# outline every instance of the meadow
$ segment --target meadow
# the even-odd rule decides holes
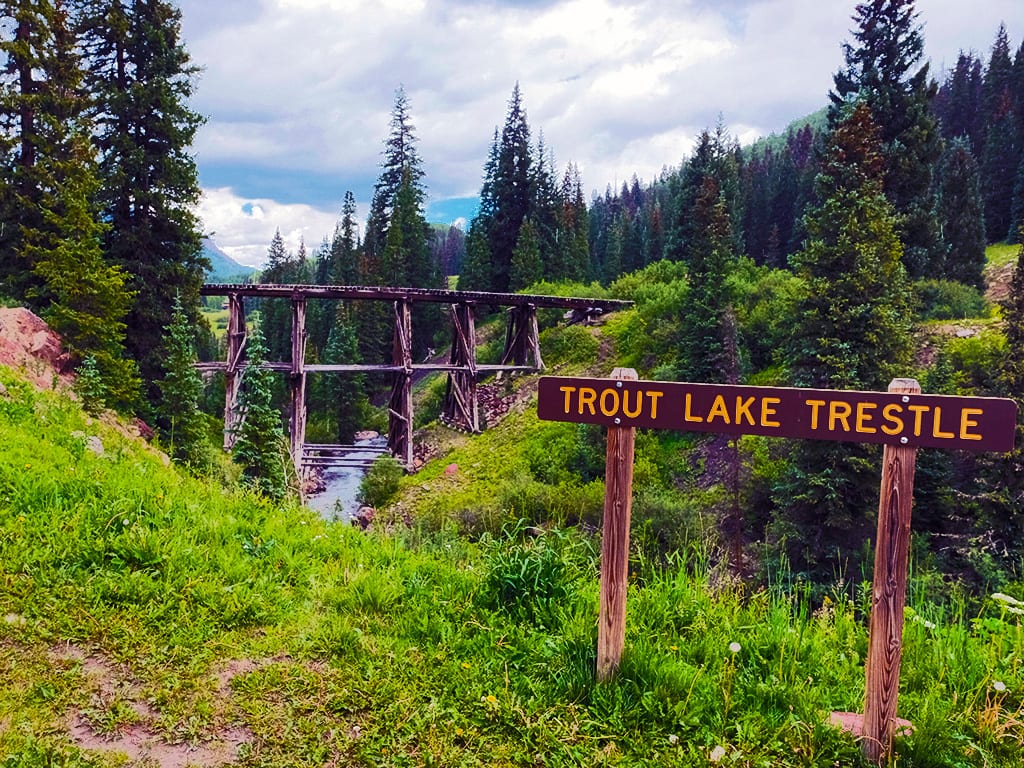
[[[585,527],[568,530],[525,523],[507,510],[499,531],[461,536],[454,526],[398,525],[367,534],[320,519],[298,505],[281,506],[180,473],[111,418],[92,419],[64,395],[36,391],[4,368],[0,377],[0,766],[238,765],[245,766],[475,766],[567,765],[690,766],[861,766],[857,741],[827,724],[830,712],[861,709],[869,584],[838,582],[822,597],[778,564],[763,587],[730,579],[712,552],[693,543],[655,562],[637,548],[631,567],[626,656],[614,682],[598,686],[594,679],[597,603],[597,546]],[[897,742],[894,766],[1020,766],[1024,737],[1024,636],[1020,584],[1007,586],[1007,594],[973,595],[922,567],[912,574],[899,712],[915,726]]]

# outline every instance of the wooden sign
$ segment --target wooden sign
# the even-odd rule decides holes
[[[1017,405],[1013,399],[854,391],[556,377],[542,377],[539,384],[538,417],[546,420],[738,435],[742,434],[982,451],[1010,451],[1013,445]]]
[[[1013,399],[922,395],[915,379],[895,379],[887,393],[641,381],[632,369],[619,368],[607,379],[542,377],[539,382],[538,417],[545,420],[604,425],[608,427],[605,499],[602,542],[597,677],[602,683],[615,676],[624,649],[629,540],[635,431],[637,427],[884,444],[866,674],[864,715],[841,713],[861,740],[866,758],[880,765],[891,757],[895,733],[916,451],[920,447],[1006,452],[1013,449],[1017,407]]]

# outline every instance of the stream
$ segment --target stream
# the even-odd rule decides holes
[[[316,511],[326,520],[349,522],[360,506],[356,498],[362,480],[369,465],[363,467],[328,467],[323,470],[324,490],[307,496],[304,505]],[[385,453],[387,441],[384,435],[355,441],[355,446],[364,447],[379,448],[381,453]],[[366,456],[365,452],[347,454],[346,457],[357,458]]]

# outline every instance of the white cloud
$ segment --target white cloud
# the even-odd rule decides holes
[[[332,236],[338,214],[302,204],[283,205],[270,199],[251,199],[240,197],[230,188],[205,189],[197,211],[205,231],[210,234],[221,249],[238,262],[248,266],[260,267],[265,261],[270,243],[276,231],[280,231],[286,247],[294,253],[303,241],[310,256],[324,238]]]

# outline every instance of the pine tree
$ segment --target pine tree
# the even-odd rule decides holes
[[[165,356],[164,365],[165,374],[159,385],[162,396],[157,408],[164,437],[167,442],[169,454],[176,460],[199,471],[206,468],[210,461],[210,446],[205,427],[205,418],[199,407],[203,388],[203,384],[195,365],[197,358],[195,350],[195,329],[179,298],[173,307],[171,324],[166,328]]]
[[[940,260],[944,253],[934,215],[933,169],[941,154],[941,144],[930,104],[937,91],[937,84],[929,78],[927,62],[913,71],[923,57],[924,43],[913,0],[867,0],[858,5],[854,16],[856,45],[844,44],[845,67],[834,75],[834,91],[830,94],[829,127],[834,130],[845,117],[844,105],[852,100],[865,100],[880,131],[882,156],[884,160],[884,193],[899,217],[898,233],[904,249],[903,260],[912,277],[928,275],[936,258]]]
[[[5,124],[12,128],[12,145],[18,153],[8,156],[10,174],[4,185],[4,198],[19,212],[17,229],[8,239],[2,261],[8,290],[20,292],[62,338],[65,346],[77,361],[92,357],[105,385],[107,404],[124,410],[136,406],[139,380],[135,367],[124,358],[125,316],[133,296],[125,288],[125,273],[105,263],[100,243],[106,228],[93,204],[98,186],[95,157],[89,142],[92,126],[82,92],[83,71],[65,5],[58,1],[14,4],[15,40],[0,43],[8,58],[8,70],[17,74],[17,79],[3,89],[0,111]]]
[[[280,416],[272,406],[273,390],[273,373],[262,366],[265,361],[267,349],[258,326],[248,334],[246,350],[248,355],[243,374],[243,381],[239,395],[238,406],[242,419],[232,451],[233,460],[242,467],[242,483],[261,494],[273,499],[282,499],[287,493],[285,466],[287,459],[286,443]]]
[[[985,231],[978,168],[970,150],[967,136],[953,139],[945,153],[939,171],[938,213],[943,239],[949,249],[942,264],[937,264],[933,274],[980,288],[984,287],[983,270],[985,263]]]
[[[1001,108],[989,129],[981,164],[984,183],[983,191],[986,235],[991,242],[997,242],[1007,237],[1011,229],[1013,197],[1017,172],[1022,156],[1021,141],[1015,116],[1010,108],[1009,95],[1004,92]]]
[[[197,71],[181,41],[181,12],[166,0],[81,0],[82,10],[79,26],[89,75],[87,85],[95,99],[96,129],[95,141],[100,150],[100,200],[105,221],[110,224],[103,246],[109,260],[123,269],[135,298],[127,319],[131,332],[127,340],[128,352],[138,364],[152,399],[160,396],[154,382],[162,376],[163,330],[170,323],[175,301],[179,297],[194,321],[198,321],[199,290],[210,262],[202,255],[200,224],[194,212],[200,193],[197,170],[190,146],[203,119],[188,106]]]
[[[961,51],[955,67],[939,90],[935,100],[935,111],[939,121],[942,135],[947,139],[964,138],[968,143],[974,157],[980,157],[983,150],[985,130],[984,113],[982,109],[982,62],[972,54]]]
[[[486,221],[477,216],[471,223],[466,239],[466,258],[457,285],[459,291],[489,291],[493,284],[491,269],[492,262],[486,230]]]
[[[885,168],[880,137],[867,103],[859,102],[846,108],[830,137],[817,185],[822,202],[805,216],[808,238],[803,250],[791,257],[795,271],[805,280],[806,290],[794,311],[798,324],[784,354],[791,382],[797,386],[836,389],[884,390],[893,376],[905,373],[910,362],[912,317],[910,291],[902,264],[896,217],[882,190]],[[775,535],[785,540],[795,567],[834,569],[837,550],[843,562],[856,559],[863,537],[871,533],[870,519],[877,500],[877,462],[874,451],[859,444],[801,441],[792,449],[789,473],[777,489]]]
[[[680,320],[681,331],[679,356],[682,380],[696,382],[722,382],[728,371],[727,351],[735,346],[735,325],[725,322],[732,311],[727,279],[736,259],[732,246],[732,232],[725,202],[713,177],[709,175],[704,178],[694,209],[694,238],[690,244],[690,260],[688,266],[688,290]]]
[[[541,243],[537,228],[532,219],[527,219],[521,227],[517,243],[512,255],[512,259],[510,267],[510,290],[518,291],[540,281],[544,276],[544,266],[541,254]]]
[[[485,182],[488,204],[493,210],[489,223],[488,242],[491,259],[491,291],[506,292],[510,290],[512,256],[519,236],[520,229],[530,212],[532,197],[532,155],[530,141],[530,131],[518,83],[515,84],[497,150],[492,178]]]
[[[1023,155],[1018,168],[1014,186],[1013,197],[1010,215],[1010,226],[1007,241],[1011,243],[1020,243],[1024,237],[1024,192],[1024,157]]]

